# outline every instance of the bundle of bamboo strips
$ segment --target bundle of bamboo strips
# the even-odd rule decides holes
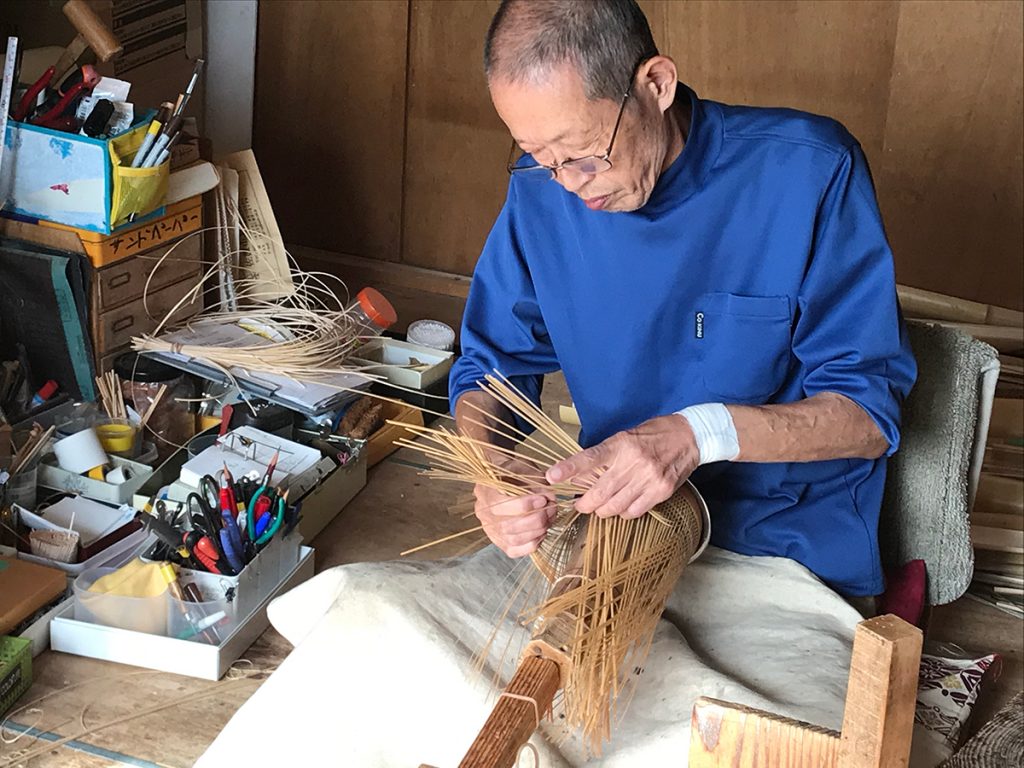
[[[356,319],[354,311],[339,294],[348,295],[347,288],[337,277],[323,273],[302,271],[289,257],[290,274],[281,275],[282,285],[268,289],[266,278],[254,279],[241,274],[231,277],[231,300],[209,301],[203,312],[185,323],[184,327],[199,332],[196,344],[171,343],[159,337],[182,306],[218,294],[210,286],[237,268],[231,263],[238,254],[231,257],[222,256],[208,268],[191,291],[166,313],[153,332],[132,339],[132,348],[137,351],[170,352],[201,359],[218,367],[229,376],[232,368],[250,369],[289,377],[299,381],[314,381],[340,373],[357,373],[371,379],[381,378],[366,371],[367,366],[348,361],[352,352],[368,338],[366,329]],[[219,343],[199,341],[200,337],[225,326],[240,326],[252,333],[249,343]],[[270,240],[268,234],[248,229],[241,219],[237,223],[249,243],[266,244]],[[244,253],[254,265],[267,258],[272,249],[255,247]],[[168,251],[153,268],[154,274],[169,255]]]
[[[425,454],[432,464],[429,476],[491,487],[511,497],[532,494],[540,487],[555,498],[556,517],[538,550],[530,556],[533,566],[513,593],[527,596],[528,606],[517,618],[532,626],[534,639],[516,677],[534,675],[536,667],[531,658],[538,655],[553,661],[562,692],[560,707],[567,729],[580,731],[590,751],[598,755],[637,680],[634,670],[643,666],[663,606],[685,565],[699,547],[707,513],[697,491],[687,483],[672,499],[638,519],[601,518],[577,514],[573,501],[593,484],[598,475],[545,486],[545,472],[551,465],[578,452],[581,447],[506,379],[488,375],[481,389],[538,431],[529,435],[494,417],[469,420],[500,438],[518,440],[519,451],[475,439],[447,429],[411,428],[419,440],[401,440],[401,444]],[[511,473],[501,465],[507,458],[515,458],[530,469]],[[526,736],[533,730],[533,709],[522,710],[530,723]],[[546,702],[539,702],[538,711],[546,709]]]

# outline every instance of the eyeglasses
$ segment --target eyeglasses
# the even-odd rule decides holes
[[[517,165],[526,154],[513,141],[507,164],[508,173],[527,178],[544,180],[553,178],[558,171],[568,169],[587,175],[595,175],[613,168],[609,158],[623,117],[625,107],[633,86],[633,81],[640,66],[646,58],[639,61],[631,74],[628,87],[622,97],[619,110],[607,150],[601,155],[592,155],[580,158],[567,160],[555,166],[537,164],[521,166]]]

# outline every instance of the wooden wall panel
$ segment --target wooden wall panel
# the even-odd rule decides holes
[[[485,34],[498,3],[494,0],[462,2],[443,0],[412,0],[410,23],[408,114],[403,227],[403,261],[410,264],[463,274],[471,273],[488,232],[504,200],[508,182],[506,166],[510,135],[491,105],[483,72],[482,53]]]
[[[1022,50],[1023,4],[1019,2],[904,2],[901,7],[882,161],[874,163],[878,193],[897,261],[898,278],[906,284],[1021,310],[1024,278],[1024,204],[1022,99],[1024,64]]]
[[[735,0],[641,0],[661,49],[678,61],[681,77],[706,98],[735,103],[789,106],[837,117],[859,138],[871,162],[901,282],[970,299],[1020,309],[1024,243],[1022,239],[1022,3],[997,0],[952,1],[884,0]],[[267,0],[260,5],[256,131],[256,146],[286,237],[302,245],[465,275],[470,274],[505,194],[508,133],[491,106],[482,69],[482,41],[498,0],[372,0],[323,2]]]
[[[404,144],[408,1],[360,2],[270,0],[259,5],[254,149],[286,241],[339,252],[384,259],[399,258]]]
[[[844,123],[859,139],[870,156],[880,152],[884,130],[889,77],[898,19],[898,4],[889,0],[866,0],[862,2],[802,2],[795,0],[764,2],[760,0],[680,2],[641,2],[648,14],[661,51],[676,60],[681,79],[706,98],[728,103],[790,107],[832,116]]]

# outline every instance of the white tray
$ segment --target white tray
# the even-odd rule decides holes
[[[73,620],[73,601],[61,610],[50,626],[50,643],[53,650],[210,680],[219,680],[230,667],[269,626],[266,610],[271,600],[311,577],[314,571],[314,553],[311,547],[301,547],[299,563],[236,629],[219,646],[120,629]]]

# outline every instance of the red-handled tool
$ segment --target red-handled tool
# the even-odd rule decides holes
[[[54,106],[50,108],[40,116],[31,120],[32,123],[43,127],[55,127],[60,121],[64,114],[79,97],[83,90],[91,90],[100,81],[100,76],[92,65],[85,65],[80,69],[81,79],[66,89],[61,97]]]
[[[34,109],[38,99],[39,94],[48,87],[53,78],[55,70],[53,66],[49,66],[43,74],[24,94],[12,116],[15,121],[24,121]]]

